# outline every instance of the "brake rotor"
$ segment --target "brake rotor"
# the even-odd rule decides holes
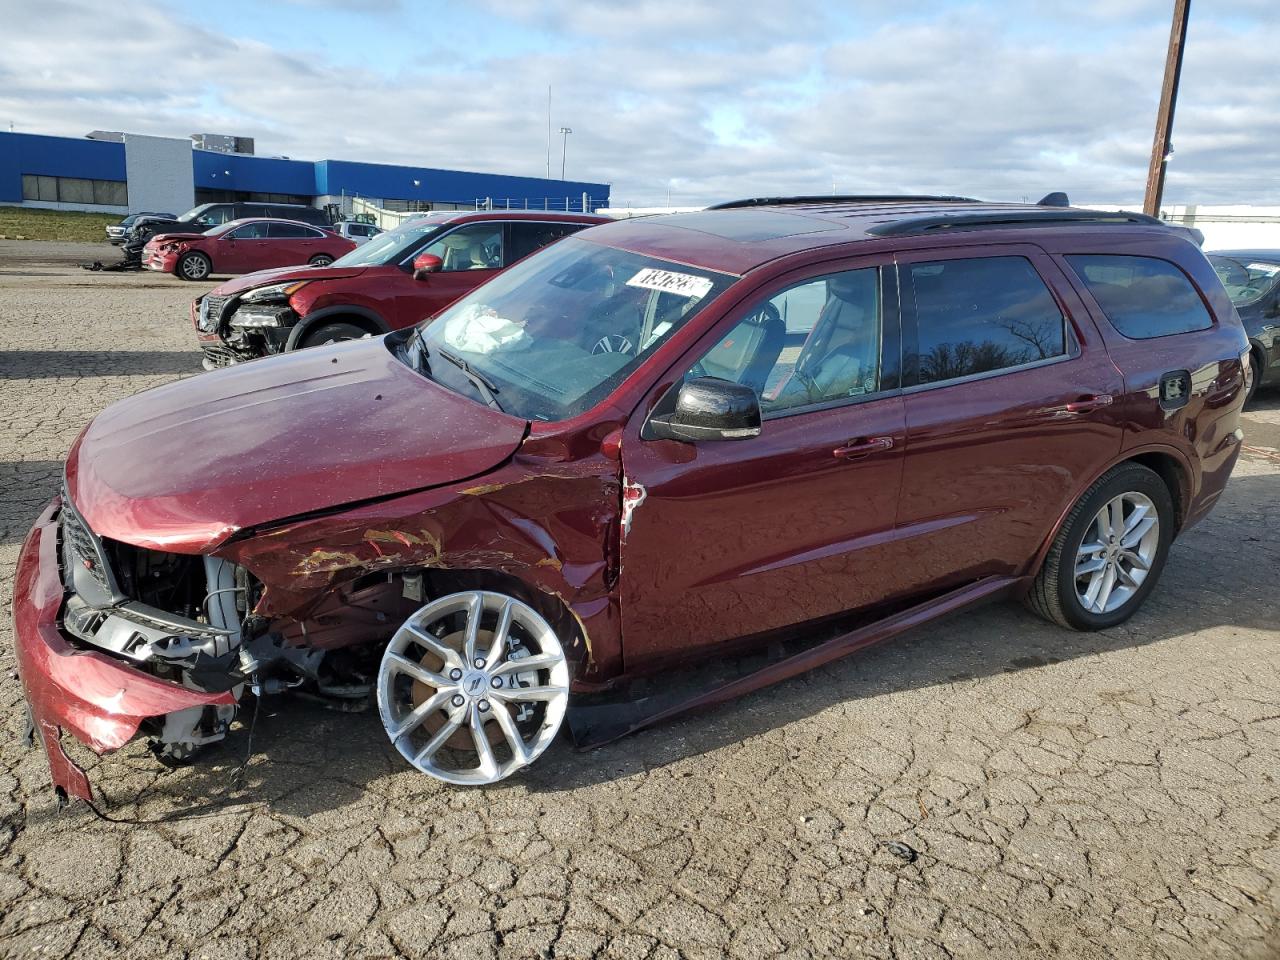
[[[464,726],[445,741],[445,746],[457,750],[475,751],[475,746],[468,728]],[[411,696],[415,709],[436,693],[436,689],[416,679],[412,683]],[[446,666],[442,658],[429,650],[418,663],[434,673],[442,673]],[[447,723],[447,716],[438,711],[422,721],[422,725],[432,736]],[[441,644],[461,653],[464,649],[465,635],[463,631],[457,631],[439,639]],[[501,729],[497,724],[485,724],[485,735],[491,744],[496,745],[504,741]],[[487,649],[493,638],[493,631],[480,629],[477,634],[477,649]],[[490,700],[491,709],[505,709],[511,715],[510,707],[496,700]]]

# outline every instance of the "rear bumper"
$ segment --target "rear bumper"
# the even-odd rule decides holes
[[[74,647],[58,627],[64,592],[58,564],[56,517],[61,503],[56,498],[39,517],[23,544],[15,574],[13,607],[14,641],[24,692],[38,733],[45,748],[55,791],[87,800],[92,799],[87,775],[64,753],[59,738],[64,729],[99,754],[118,749],[135,736],[142,721],[196,706],[236,703],[232,693],[207,694],[161,680],[99,652]]]

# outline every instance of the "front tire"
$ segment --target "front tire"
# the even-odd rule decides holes
[[[1041,617],[1074,630],[1099,630],[1115,626],[1131,617],[1141,606],[1159,579],[1172,541],[1176,519],[1172,496],[1163,479],[1151,469],[1131,461],[1109,470],[1080,499],[1067,516],[1024,602]]]
[[[176,265],[175,273],[179,278],[188,281],[201,281],[207,279],[212,271],[212,263],[206,255],[197,251],[184,253]]]
[[[307,348],[360,339],[371,336],[368,331],[351,323],[335,322],[322,325],[310,332],[302,340],[300,348]]]
[[[1263,370],[1258,354],[1252,350],[1249,355],[1249,363],[1252,373],[1252,380],[1249,391],[1246,396],[1244,405],[1248,405],[1255,397],[1259,388],[1262,376]]]
[[[534,762],[555,739],[567,711],[570,671],[560,640],[545,619],[527,604],[509,595],[474,589],[449,595],[427,604],[406,620],[389,642],[381,661],[376,687],[379,715],[389,738],[401,755],[416,769],[444,782],[460,785],[484,785],[498,782]]]

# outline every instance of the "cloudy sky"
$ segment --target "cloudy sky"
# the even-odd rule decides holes
[[[1018,200],[1065,188],[1077,202],[1140,203],[1167,41],[1172,0],[1000,0],[972,4],[907,0],[703,2],[699,0],[475,0],[447,3],[400,0],[230,0],[188,5],[64,0],[0,0],[0,128],[72,136],[97,128],[177,136],[206,131],[254,136],[259,154],[396,162],[529,175],[547,172],[547,85],[553,88],[552,127],[569,126],[567,176],[612,184],[614,202],[698,204],[746,194],[929,191]],[[1278,0],[1196,0],[1192,13],[1165,203],[1280,203],[1280,75],[1276,51],[1280,12]],[[551,167],[559,174],[560,138],[556,134]]]

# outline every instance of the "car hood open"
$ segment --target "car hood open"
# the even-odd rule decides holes
[[[522,442],[529,424],[455,393],[406,367],[379,337],[268,358],[161,386],[106,408],[73,444],[66,469],[68,491],[77,509],[99,535],[144,547],[182,553],[204,553],[242,529],[319,510],[472,478],[504,462]]]
[[[343,279],[357,276],[367,270],[368,266],[348,267],[327,266],[323,267],[313,267],[302,265],[257,271],[221,283],[211,291],[211,295],[222,296],[235,296],[257,287],[300,280],[330,280]]]

